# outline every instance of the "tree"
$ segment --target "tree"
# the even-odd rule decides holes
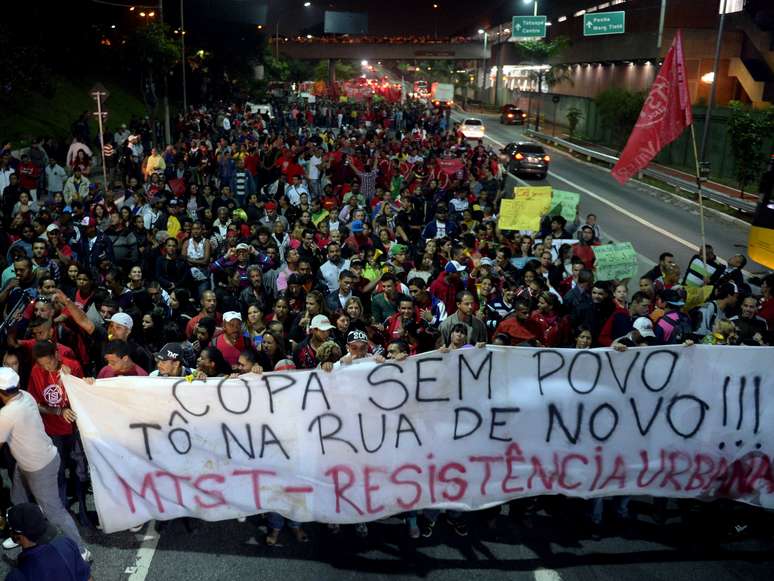
[[[569,135],[572,140],[580,120],[583,116],[580,110],[576,107],[570,107],[566,113],[566,117],[568,122]]]
[[[524,63],[535,67],[528,71],[528,76],[537,86],[538,97],[537,104],[537,113],[535,119],[535,131],[539,131],[540,115],[540,106],[542,98],[542,87],[544,83],[550,88],[562,81],[570,81],[568,67],[561,65],[550,65],[549,61],[571,45],[567,37],[559,37],[551,41],[539,40],[524,41],[517,44],[517,48]]]
[[[335,79],[342,81],[349,80],[359,75],[359,69],[349,62],[335,61]],[[328,60],[322,60],[315,65],[313,73],[313,80],[320,80],[328,82]]]
[[[636,122],[644,103],[645,94],[641,92],[633,93],[617,88],[611,88],[600,93],[595,99],[595,103],[604,127],[610,136],[611,146],[622,148]]]
[[[771,108],[761,111],[754,110],[738,101],[732,101],[728,104],[731,111],[727,126],[734,163],[735,175],[742,195],[746,185],[757,182],[761,176],[767,157],[763,147],[763,138],[774,129],[774,112]]]
[[[123,60],[129,66],[133,63],[137,63],[139,67],[139,79],[141,86],[141,91],[147,107],[152,110],[158,102],[156,81],[158,76],[165,75],[179,64],[181,56],[178,42],[173,39],[168,26],[162,23],[153,22],[143,26],[137,27],[129,38],[123,52]]]

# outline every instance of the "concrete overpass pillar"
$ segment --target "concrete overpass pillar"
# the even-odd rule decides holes
[[[502,45],[497,45],[497,54],[495,58],[496,72],[493,90],[493,104],[497,106],[503,77],[502,73],[503,63],[503,54]]]
[[[333,86],[336,82],[336,76],[335,69],[336,59],[328,59],[328,85]]]

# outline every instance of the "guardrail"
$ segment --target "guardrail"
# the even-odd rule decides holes
[[[608,164],[612,167],[618,161],[618,157],[603,153],[560,138],[541,133],[530,129],[525,129],[524,133],[535,139],[560,146],[566,149],[571,153],[576,153],[587,158],[589,161],[594,160]],[[735,198],[710,187],[702,186],[701,191],[706,198],[742,212],[753,213],[756,208],[755,202]],[[676,188],[697,195],[699,190],[695,182],[687,180],[650,168],[646,168],[638,175],[644,175],[666,183]]]

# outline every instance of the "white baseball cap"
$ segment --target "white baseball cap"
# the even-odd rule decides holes
[[[20,380],[19,375],[11,367],[0,367],[0,391],[7,391],[15,389],[18,387]]]
[[[124,326],[130,330],[133,328],[133,320],[129,314],[123,312],[119,312],[114,314],[108,321],[118,325]]]
[[[648,337],[652,338],[655,337],[652,321],[647,317],[642,316],[636,319],[633,324],[633,329],[638,331],[642,337]]]
[[[236,319],[237,320],[242,321],[242,317],[240,313],[235,311],[229,311],[223,314],[223,321],[226,323]]]
[[[324,331],[331,330],[335,328],[330,322],[327,316],[323,315],[317,315],[312,318],[310,325],[310,329],[318,329]]]

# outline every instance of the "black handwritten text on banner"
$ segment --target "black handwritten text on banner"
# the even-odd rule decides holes
[[[353,365],[332,373],[313,371],[251,375],[235,380],[187,381],[183,379],[116,378],[91,385],[71,376],[64,379],[89,460],[100,521],[107,532],[123,530],[148,520],[192,516],[208,520],[220,520],[272,510],[299,521],[353,523],[429,506],[471,510],[519,497],[555,493],[584,497],[630,494],[707,498],[722,496],[774,508],[774,477],[770,457],[774,448],[774,376],[771,372],[771,348],[698,346],[637,349],[622,353],[606,350],[556,350],[492,347],[428,354],[399,363]]]

